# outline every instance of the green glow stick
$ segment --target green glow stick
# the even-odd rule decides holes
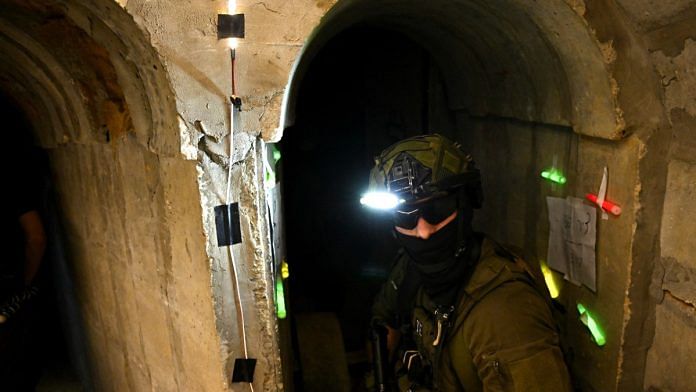
[[[580,319],[583,324],[587,326],[590,331],[595,342],[598,346],[602,346],[606,343],[606,339],[604,334],[599,325],[584,306],[580,303],[577,303],[577,308],[580,315]]]
[[[567,181],[566,177],[565,177],[561,171],[555,168],[552,168],[541,172],[541,177],[558,184],[565,184]]]
[[[265,174],[265,179],[266,183],[275,183],[275,176],[273,172],[269,170],[267,170]]]
[[[285,301],[283,283],[282,279],[276,279],[276,297],[277,315],[279,319],[286,319],[287,313],[285,305]]]

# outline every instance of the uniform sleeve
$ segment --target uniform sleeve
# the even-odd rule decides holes
[[[398,290],[404,277],[404,271],[406,267],[404,258],[394,264],[387,280],[382,286],[380,290],[376,296],[372,306],[372,322],[382,323],[396,329],[400,328],[398,317]]]
[[[559,346],[559,338],[553,317],[546,301],[528,283],[513,281],[499,287],[484,297],[472,310],[464,325],[463,331],[476,371],[485,391],[572,391],[568,371]]]

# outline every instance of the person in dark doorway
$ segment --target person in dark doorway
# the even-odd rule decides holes
[[[37,206],[32,203],[33,197],[23,197],[15,203],[11,203],[4,213],[7,230],[11,239],[8,243],[8,247],[0,265],[0,324],[4,324],[20,310],[22,305],[37,294],[38,289],[34,284],[46,247],[46,237],[43,224]]]
[[[537,272],[521,258],[484,235],[472,231],[473,210],[482,206],[482,192],[479,172],[470,156],[462,152],[458,145],[438,134],[410,138],[394,144],[380,154],[371,173],[370,192],[361,199],[362,203],[372,207],[390,209],[394,224],[394,233],[402,247],[388,279],[374,301],[372,312],[372,326],[386,331],[389,354],[399,371],[392,387],[403,390],[474,391],[572,391],[549,296]]]
[[[38,294],[37,277],[45,251],[47,239],[40,213],[41,195],[41,177],[34,166],[36,162],[31,146],[18,143],[13,153],[2,157],[7,169],[5,179],[12,188],[12,192],[7,192],[6,202],[2,210],[2,216],[4,239],[3,255],[0,259],[0,391],[33,391],[40,375],[40,362],[35,351],[36,342],[33,330],[36,326],[35,298]]]

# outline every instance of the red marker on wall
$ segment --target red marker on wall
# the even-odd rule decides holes
[[[621,214],[622,210],[620,206],[608,200],[604,200],[601,207],[606,211],[616,216]],[[589,193],[585,196],[588,200],[597,205],[597,196],[593,194]]]

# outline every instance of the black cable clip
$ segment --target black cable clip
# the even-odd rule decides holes
[[[235,108],[236,109],[240,111],[241,111],[242,101],[240,97],[235,95],[231,95],[233,96],[230,96],[230,101]]]

